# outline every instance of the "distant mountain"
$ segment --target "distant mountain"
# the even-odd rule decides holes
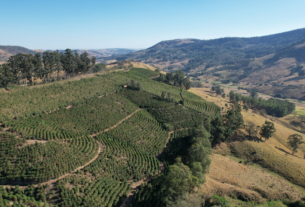
[[[186,72],[198,71],[223,65],[231,65],[252,58],[259,58],[274,53],[279,50],[295,43],[305,38],[305,28],[272,35],[258,37],[244,38],[232,37],[209,40],[187,39],[182,39],[163,41],[147,49],[128,54],[120,55],[115,55],[109,58],[118,60],[129,59],[133,59],[137,61],[142,61],[146,63],[153,64],[166,70],[182,69]]]
[[[16,46],[0,46],[0,61],[6,61],[8,60],[10,56],[15,55],[19,53],[31,54],[35,54],[36,52],[32,50],[28,49],[24,47]]]
[[[72,49],[72,51],[76,51],[80,54],[86,51],[88,52],[89,56],[96,56],[97,60],[97,62],[102,62],[104,59],[105,58],[109,57],[113,55],[119,55],[126,54],[137,51],[138,50],[133,49],[117,48],[110,48],[108,49],[90,49],[86,50],[82,49]],[[65,50],[59,50],[59,52],[65,52]],[[50,51],[52,50],[47,50]]]

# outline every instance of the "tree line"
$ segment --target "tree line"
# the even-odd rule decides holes
[[[267,113],[268,114],[273,116],[282,117],[288,114],[293,112],[295,109],[295,104],[285,100],[286,101],[283,100],[272,98],[265,100],[261,98],[257,98],[257,92],[253,91],[252,90],[249,97],[241,95],[232,91],[229,94],[229,98],[231,102],[237,103],[242,101],[244,105],[244,109],[248,110],[249,108],[254,109],[264,109]]]
[[[45,82],[50,80],[52,73],[57,72],[57,79],[59,79],[60,71],[64,71],[67,76],[74,76],[81,73],[87,73],[91,70],[93,72],[96,61],[95,55],[90,58],[87,52],[80,54],[76,51],[73,51],[67,48],[64,53],[58,51],[52,52],[46,51],[42,53],[36,53],[35,55],[29,54],[24,54],[20,53],[9,58],[8,62],[0,66],[0,87],[6,87],[15,84],[19,84],[20,80],[25,79],[28,81],[29,85],[33,85],[33,78],[38,78]],[[99,67],[95,68],[99,70]]]

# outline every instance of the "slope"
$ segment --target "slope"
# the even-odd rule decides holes
[[[16,46],[1,46],[0,44],[0,61],[6,61],[8,60],[10,56],[15,55],[19,53],[31,54],[35,54],[36,52],[32,50],[28,49],[24,47]]]
[[[188,72],[195,69],[201,69],[213,67],[221,65],[234,64],[240,61],[255,57],[261,57],[276,52],[276,51],[301,40],[305,37],[305,29],[299,29],[297,30],[259,37],[243,38],[234,37],[228,38],[222,38],[209,40],[187,39],[182,39],[163,41],[145,50],[139,51],[129,54],[110,57],[118,60],[129,59],[133,59],[147,63],[150,63],[167,70],[178,69],[182,69]]]

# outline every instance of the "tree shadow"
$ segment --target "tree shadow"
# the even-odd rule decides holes
[[[250,136],[241,131],[236,131],[235,134],[228,139],[228,142],[243,141],[252,141],[260,143],[260,142],[264,142],[264,141],[256,136]]]
[[[276,146],[275,147],[275,148],[281,151],[286,153],[287,154],[293,155],[289,152],[288,152],[285,150]]]

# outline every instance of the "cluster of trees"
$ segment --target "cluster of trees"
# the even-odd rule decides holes
[[[177,72],[170,72],[165,74],[167,75],[161,74],[160,75],[157,80],[163,82],[167,82],[165,83],[171,84],[177,87],[182,88],[187,90],[190,89],[191,85],[191,83],[188,77],[185,77],[185,75],[183,71],[179,70],[175,71]]]
[[[130,79],[126,78],[126,84],[129,88],[136,89],[140,91],[143,91],[144,90],[142,86],[141,82],[139,82],[137,83],[134,79],[128,80]]]
[[[217,95],[223,95],[223,93],[225,98],[224,90],[225,89],[223,89],[218,85],[214,85],[211,87],[211,91],[215,91]]]
[[[273,116],[282,117],[288,114],[293,112],[295,109],[295,104],[285,100],[285,101],[279,99],[271,98],[267,100],[265,100],[261,98],[257,98],[257,92],[255,91],[251,91],[250,95],[252,95],[250,97],[244,96],[241,95],[232,91],[229,94],[230,101],[234,103],[236,103],[243,102],[244,106],[244,107],[247,111],[249,108],[256,109],[264,109],[268,114]]]
[[[227,113],[222,116],[219,116],[215,118],[215,119],[211,121],[210,132],[212,136],[211,137],[211,141],[213,146],[214,146],[219,143],[225,141],[233,135],[236,131],[237,130],[243,127],[244,127],[244,122],[243,117],[241,113],[242,109],[240,105],[236,104],[234,105],[233,105],[231,109],[227,111]]]
[[[18,84],[21,79],[25,79],[29,82],[29,86],[33,84],[33,78],[39,78],[45,81],[49,80],[52,73],[57,71],[57,76],[59,79],[59,72],[63,70],[67,75],[73,75],[81,73],[86,73],[95,65],[96,61],[95,55],[90,58],[88,53],[84,52],[80,56],[77,51],[72,52],[70,49],[66,49],[64,54],[57,51],[53,52],[46,51],[41,55],[41,53],[36,53],[35,55],[29,54],[24,54],[20,53],[16,55],[10,57],[7,63],[0,66],[0,87],[6,87],[10,84]]]
[[[190,144],[184,145],[183,149],[179,150],[178,154],[173,154],[176,156],[169,156],[172,159],[177,156],[172,165],[169,165],[166,171],[155,179],[149,184],[148,183],[149,189],[145,186],[141,186],[141,190],[135,195],[136,200],[132,200],[132,206],[143,206],[139,202],[146,200],[150,200],[152,204],[147,206],[169,206],[173,205],[178,201],[185,198],[188,193],[194,191],[194,187],[198,187],[201,183],[205,182],[204,174],[208,171],[211,161],[209,157],[211,153],[211,146],[209,139],[210,134],[208,132],[202,124],[195,128],[191,136],[177,138],[178,142],[188,139]],[[162,157],[163,161],[172,163],[163,156]],[[168,146],[175,149],[176,145],[172,146]],[[169,152],[173,150],[178,151],[172,148]],[[143,195],[138,195],[139,192]],[[150,193],[153,193],[153,197]]]
[[[270,139],[276,131],[275,126],[274,128],[274,123],[267,121],[265,121],[261,128],[259,126],[254,126],[256,125],[252,122],[249,122],[246,126],[245,128],[248,133],[249,137],[258,135],[258,134],[263,138],[265,138],[265,141]],[[295,152],[297,152],[300,147],[300,145],[305,143],[302,136],[298,134],[293,134],[288,137],[288,147],[289,145],[292,149],[292,154],[293,156]],[[259,127],[260,128],[260,132],[259,129]]]

